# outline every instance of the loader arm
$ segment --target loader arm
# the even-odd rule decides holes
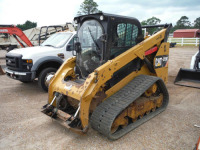
[[[0,25],[0,33],[6,33],[10,35],[13,35],[14,37],[21,46],[21,47],[25,47],[22,42],[20,42],[18,38],[16,37],[18,37],[25,43],[26,43],[27,46],[32,47],[33,45],[27,37],[23,32],[22,30],[17,27],[13,25]]]

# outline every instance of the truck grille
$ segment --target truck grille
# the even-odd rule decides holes
[[[6,56],[6,64],[7,68],[12,70],[19,71],[22,69],[22,55],[18,54],[9,54],[9,52]]]

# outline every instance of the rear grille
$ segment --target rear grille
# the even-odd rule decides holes
[[[22,69],[22,55],[16,54],[9,54],[9,52],[6,56],[6,64],[7,68],[12,70],[19,71]]]

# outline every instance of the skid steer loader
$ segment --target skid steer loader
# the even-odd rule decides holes
[[[169,43],[167,41],[171,24],[151,26],[145,26],[145,28],[158,27],[162,27],[161,30],[150,37],[144,39],[140,22],[136,18],[100,13],[82,16],[73,18],[78,25],[78,30],[77,41],[75,44],[75,52],[76,56],[65,61],[53,77],[48,77],[49,84],[49,91],[48,104],[44,105],[42,112],[48,116],[53,118],[66,127],[78,133],[87,133],[90,123],[93,128],[107,137],[112,140],[116,140],[135,128],[157,115],[166,109],[169,98],[168,91],[165,85],[168,80]]]
[[[193,56],[191,60],[190,69],[186,69],[180,68],[180,69],[175,79],[174,84],[183,86],[196,88],[200,88],[200,46],[199,44],[199,49],[197,53]]]

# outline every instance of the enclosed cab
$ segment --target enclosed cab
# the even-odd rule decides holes
[[[46,91],[48,90],[47,83],[46,85],[47,75],[50,74],[54,74],[63,62],[64,61],[72,56],[73,45],[74,39],[76,32],[72,32],[66,31],[68,32],[60,32],[56,33],[51,36],[39,46],[23,48],[19,49],[13,50],[6,54],[6,72],[7,76],[20,81],[24,83],[31,82],[36,79],[38,78],[38,83],[40,87]]]
[[[83,16],[75,18],[75,22],[79,24],[78,36],[81,47],[80,53],[78,53],[76,60],[77,69],[81,69],[81,76],[86,77],[98,67],[107,61],[112,59],[116,57],[143,40],[142,29],[140,23],[136,18],[128,17],[122,18],[121,16],[105,14],[100,14],[96,15],[91,15],[91,19],[87,16]]]

